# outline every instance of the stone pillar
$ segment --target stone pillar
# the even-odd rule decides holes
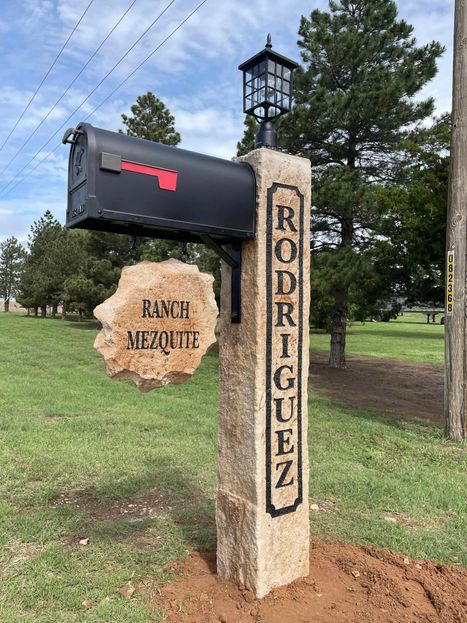
[[[309,529],[307,423],[307,391],[309,360],[310,241],[311,174],[309,160],[262,148],[254,151],[241,159],[253,167],[257,182],[257,209],[256,240],[242,244],[241,295],[241,324],[232,324],[230,314],[230,268],[224,264],[222,271],[220,357],[220,414],[218,443],[217,546],[217,567],[219,576],[251,589],[259,598],[265,596],[272,588],[287,584],[309,573]]]

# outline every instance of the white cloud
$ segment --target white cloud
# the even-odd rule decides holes
[[[190,110],[174,107],[173,112],[177,122],[177,129],[182,133],[182,140],[181,147],[206,154],[229,159],[236,154],[236,143],[239,138],[238,116],[221,108],[208,108],[200,110]]]
[[[61,192],[56,193],[46,193],[42,196],[37,195],[20,198],[8,199],[0,200],[0,240],[4,239],[11,236],[16,236],[21,242],[26,240],[33,221],[39,218],[46,210],[50,210],[63,224],[64,221],[66,205]]]

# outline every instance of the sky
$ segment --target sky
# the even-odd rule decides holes
[[[238,65],[264,47],[267,33],[271,31],[274,50],[298,61],[297,32],[301,15],[309,16],[313,9],[327,9],[328,0],[209,0],[163,44],[164,40],[203,0],[4,0],[0,0],[0,146],[0,213],[0,241],[10,236],[26,241],[31,224],[48,209],[64,224],[66,207],[68,147],[60,144],[64,131],[86,119],[95,126],[115,131],[122,127],[121,113],[128,114],[138,95],[151,90],[166,104],[175,118],[176,128],[182,136],[182,148],[224,158],[234,157],[237,141],[243,136],[242,80]],[[421,95],[435,98],[437,113],[448,111],[451,105],[452,43],[454,0],[397,0],[399,16],[412,24],[418,45],[437,39],[447,48],[437,74]],[[86,9],[86,13],[10,137],[10,132]],[[121,58],[160,14],[157,21],[120,63]],[[154,55],[123,84],[119,86],[156,47]],[[118,25],[83,71],[83,67],[120,19]],[[96,88],[108,72],[115,67],[110,75]]]

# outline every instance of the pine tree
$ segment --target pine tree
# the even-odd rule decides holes
[[[60,223],[54,218],[51,212],[47,210],[41,218],[33,223],[28,239],[28,250],[20,283],[18,300],[25,307],[41,308],[42,317],[46,315],[46,308],[51,302],[51,285],[54,280],[54,266],[50,256],[56,241],[62,230]]]
[[[259,124],[253,116],[247,115],[244,120],[244,126],[245,126],[243,139],[237,143],[237,156],[241,156],[247,154],[255,148],[256,142],[256,135],[259,130]]]
[[[346,328],[349,315],[349,292],[352,285],[363,281],[371,268],[361,254],[377,242],[382,215],[379,208],[368,200],[367,192],[374,182],[387,183],[392,180],[399,157],[402,142],[414,127],[433,112],[433,99],[414,99],[436,72],[436,62],[444,50],[436,41],[417,48],[412,26],[402,20],[398,20],[396,3],[392,0],[330,0],[330,12],[313,11],[309,19],[302,17],[299,32],[299,41],[304,67],[297,69],[296,90],[296,108],[280,123],[281,145],[294,152],[310,158],[314,169],[313,223],[315,251],[325,251],[332,260],[332,274],[328,272],[329,291],[332,301],[330,324],[331,338],[330,367],[345,367]]]
[[[99,304],[112,295],[115,291],[121,271],[119,267],[115,266],[110,259],[92,257],[88,257],[84,262],[78,274],[72,274],[66,280],[64,286],[64,296],[66,308],[69,310],[78,312],[80,321],[83,316],[92,316],[92,310]]]
[[[17,294],[21,272],[25,254],[23,248],[15,237],[10,237],[0,243],[0,295],[4,301],[4,311],[9,313],[10,300]]]
[[[181,139],[180,135],[175,129],[174,124],[175,120],[168,109],[163,102],[156,97],[152,92],[148,92],[144,95],[138,96],[135,104],[131,106],[132,116],[121,115],[123,122],[127,127],[126,134],[130,136],[139,137],[148,140],[174,146],[178,145]]]
[[[398,271],[399,290],[409,304],[426,304],[441,308],[444,303],[445,251],[449,170],[450,158],[451,121],[450,115],[446,114],[435,120],[432,126],[423,128],[407,141],[406,148],[410,157],[409,161],[401,168],[399,184],[375,189],[376,199],[386,215],[383,233],[388,242],[393,272]]]
[[[82,242],[83,236],[82,232],[63,229],[60,223],[55,219],[50,211],[46,211],[42,217],[33,223],[28,241],[28,251],[26,256],[19,286],[18,299],[23,306],[36,309],[40,307],[42,316],[46,315],[47,306],[51,306],[54,317],[58,306],[64,300],[64,284],[67,277],[77,272],[83,259],[84,248]]]

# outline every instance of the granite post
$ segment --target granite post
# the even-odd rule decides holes
[[[263,597],[273,588],[307,575],[309,571],[309,529],[307,423],[307,390],[309,359],[310,243],[311,174],[309,160],[264,148],[255,150],[241,159],[253,167],[257,182],[257,208],[256,239],[242,244],[241,291],[241,323],[231,323],[230,268],[223,263],[222,271],[220,355],[220,413],[218,443],[217,544],[217,567],[219,575],[253,591],[257,597]]]

